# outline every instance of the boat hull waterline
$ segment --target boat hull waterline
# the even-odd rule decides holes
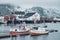
[[[47,35],[49,33],[47,32],[31,32],[30,30],[30,35],[33,36],[43,35]]]
[[[29,30],[22,32],[16,32],[12,31],[11,30],[10,35],[28,35],[29,34]]]

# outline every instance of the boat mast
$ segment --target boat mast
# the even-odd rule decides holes
[[[43,27],[46,28],[47,26],[45,22],[45,19],[43,19]],[[43,17],[44,17],[44,16],[43,15]]]

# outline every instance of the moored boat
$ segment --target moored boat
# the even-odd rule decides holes
[[[19,28],[10,29],[10,35],[25,35],[29,34],[29,29],[26,25],[25,22],[19,26]]]
[[[45,35],[49,33],[48,30],[47,32],[45,28],[41,28],[39,27],[36,31],[35,29],[30,31],[30,35],[33,36],[41,35]]]
[[[14,31],[10,31],[10,35],[25,35],[29,34],[29,30],[17,30],[17,29]]]

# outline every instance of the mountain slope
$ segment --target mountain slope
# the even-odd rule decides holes
[[[33,7],[29,9],[26,10],[30,12],[30,11],[34,11],[39,13],[41,17],[49,18],[54,17],[60,17],[60,11],[56,9],[51,8],[53,9],[47,9],[40,7]]]

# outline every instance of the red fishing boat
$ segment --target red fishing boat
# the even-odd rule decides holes
[[[25,35],[29,34],[29,28],[25,26],[25,22],[24,25],[22,27],[16,28],[10,30],[10,35]]]
[[[25,35],[29,34],[29,30],[24,30],[26,31],[10,31],[10,35]]]

